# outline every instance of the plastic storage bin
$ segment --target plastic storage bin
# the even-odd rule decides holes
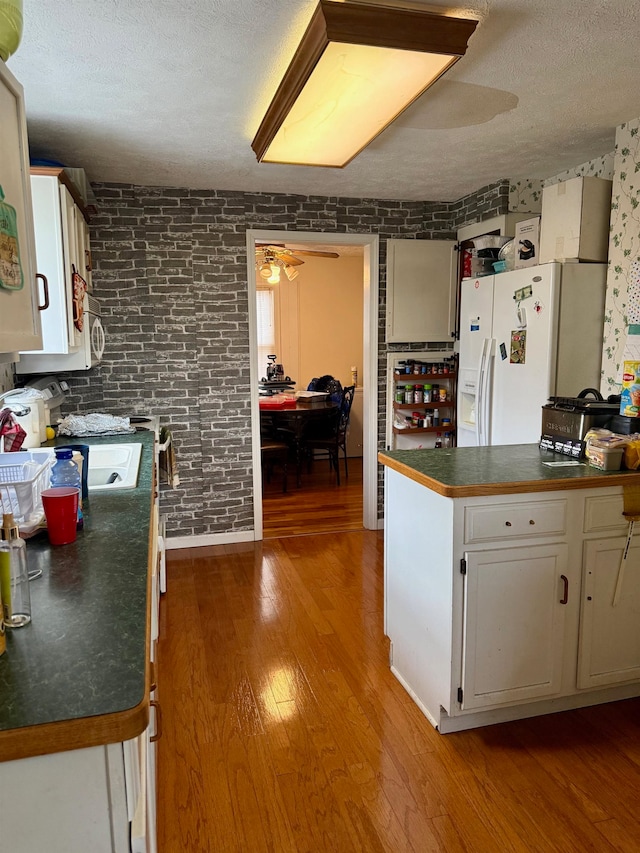
[[[0,454],[0,509],[2,513],[12,513],[21,533],[29,536],[37,529],[44,517],[41,495],[42,491],[49,487],[50,470],[55,457],[52,449],[44,449]]]
[[[618,436],[607,436],[597,439],[588,439],[586,453],[588,458],[589,464],[602,470],[610,471],[619,470],[621,466],[626,441]]]

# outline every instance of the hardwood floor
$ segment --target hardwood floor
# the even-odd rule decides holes
[[[434,731],[388,668],[388,643],[382,631],[382,533],[363,531],[286,538],[257,543],[168,552],[168,592],[162,601],[158,682],[164,722],[158,757],[158,813],[159,853],[258,853],[262,851],[438,853],[497,853],[520,851],[572,853],[640,850],[640,699],[443,736]]]
[[[289,465],[288,492],[282,493],[282,473],[276,468],[270,481],[263,484],[263,537],[268,538],[323,532],[358,530],[363,529],[363,478],[361,457],[351,457],[348,462],[349,478],[344,477],[344,464],[341,458],[341,486],[337,485],[335,473],[331,471],[327,459],[318,459],[313,464],[311,473],[304,469],[301,488],[296,487],[295,469]]]

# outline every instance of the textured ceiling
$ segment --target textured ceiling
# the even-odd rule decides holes
[[[22,45],[7,64],[25,88],[32,154],[85,168],[91,180],[185,187],[399,199],[453,200],[499,178],[547,177],[613,150],[615,126],[640,115],[639,0],[470,0],[463,9],[441,1],[403,3],[412,7],[449,10],[481,20],[464,58],[343,170],[258,164],[249,144],[316,4],[316,0],[100,0],[25,0],[25,26]]]

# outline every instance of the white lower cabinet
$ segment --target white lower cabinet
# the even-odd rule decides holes
[[[50,853],[121,853],[150,853],[155,848],[135,846],[132,837],[132,826],[140,804],[145,798],[145,732],[137,738],[130,741],[0,763],[0,789],[3,793],[2,849],[21,851],[46,851]],[[38,818],[34,820],[34,807]]]
[[[623,565],[622,559],[627,538],[615,538],[590,541],[585,544],[581,602],[580,637],[578,668],[578,688],[603,687],[640,680],[640,544],[631,545]],[[622,569],[621,588],[618,603],[614,604],[615,589]]]
[[[567,579],[567,545],[520,547],[467,553],[466,558],[463,663],[461,707],[465,709],[487,707],[502,703],[520,701],[557,694],[561,686]]]
[[[447,732],[627,698],[640,695],[640,536],[635,536],[627,556],[619,601],[612,603],[626,541],[622,487],[461,498],[447,498],[387,467],[385,473],[385,633],[390,637],[390,668],[435,727]]]

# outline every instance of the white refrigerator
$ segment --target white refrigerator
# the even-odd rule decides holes
[[[585,387],[600,388],[606,273],[605,264],[551,263],[495,275],[462,280],[460,300],[460,345],[457,420],[457,446],[501,445],[538,442],[541,434],[541,408],[551,395],[574,397]]]

